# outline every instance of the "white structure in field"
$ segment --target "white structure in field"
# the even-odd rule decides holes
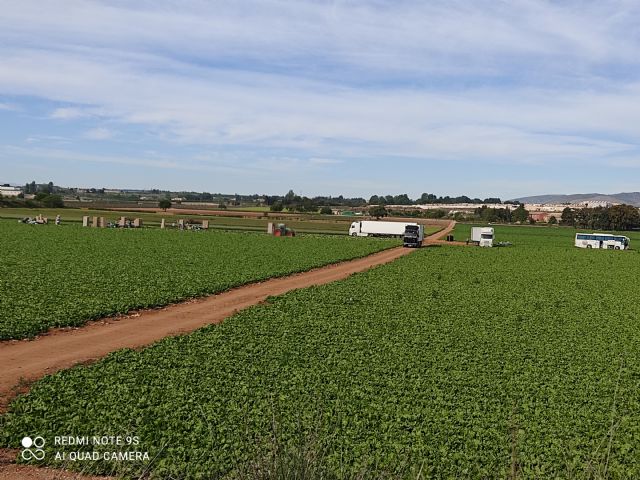
[[[17,197],[22,191],[20,187],[15,187],[6,185],[4,186],[0,186],[0,194],[4,197]]]
[[[471,241],[475,243],[482,247],[493,247],[494,229],[491,227],[472,227],[471,234]]]

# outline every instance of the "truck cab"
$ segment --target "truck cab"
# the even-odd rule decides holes
[[[494,229],[491,227],[472,227],[471,236],[471,241],[475,244],[481,247],[492,247],[494,238]]]
[[[403,247],[418,248],[421,246],[424,239],[424,225],[406,225],[403,237]]]

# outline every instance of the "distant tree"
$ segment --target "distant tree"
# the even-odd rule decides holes
[[[59,195],[46,195],[46,196],[42,201],[43,205],[48,208],[62,208],[64,207],[64,203],[62,197]]]
[[[24,193],[27,194],[33,194],[37,193],[37,188],[34,180],[30,183],[26,183],[24,189]]]
[[[289,205],[293,203],[296,197],[296,195],[294,191],[293,190],[289,190],[289,192],[284,196],[283,203],[285,205]]]
[[[561,219],[560,221],[561,225],[571,226],[575,226],[575,224],[576,220],[574,211],[571,208],[568,207],[564,208],[561,215]]]
[[[222,210],[227,210],[228,207],[227,207],[226,203],[222,202],[223,203],[219,203],[218,208]]]
[[[299,205],[299,210],[303,212],[305,212],[314,213],[318,211],[318,207],[311,199],[307,197],[303,197],[301,202]]]
[[[276,202],[271,204],[270,209],[270,211],[276,212],[280,212],[283,210],[284,206],[282,202],[283,201],[276,201]]]
[[[413,201],[409,198],[407,194],[402,194],[395,196],[393,199],[393,204],[400,205],[412,205]]]
[[[520,204],[512,213],[512,217],[513,221],[523,223],[527,222],[529,218],[529,213],[524,207],[524,205]]]
[[[558,222],[556,217],[552,215],[552,216],[549,217],[548,222],[549,225],[556,225]]]
[[[431,218],[439,219],[443,218],[447,216],[447,212],[445,210],[441,209],[436,209],[431,211]]]
[[[327,215],[332,215],[333,213],[332,209],[328,206],[321,207],[320,214]]]
[[[279,200],[279,197],[275,196],[264,195],[264,201],[265,205],[270,206],[274,203]]]
[[[47,185],[46,188],[46,192],[50,194],[52,194],[54,191],[54,186],[53,182],[50,181]]]
[[[36,192],[34,199],[37,201],[42,201],[49,196],[49,194],[45,192],[38,192],[37,194]]]
[[[628,230],[640,227],[640,213],[638,209],[630,205],[626,205],[616,205],[609,208],[608,216],[609,220],[609,229],[614,230]]]
[[[497,221],[498,220],[498,216],[497,212],[495,208],[490,208],[485,205],[484,205],[479,209],[480,213],[480,216],[483,221],[489,223],[493,223]]]
[[[376,206],[370,207],[368,211],[369,215],[373,216],[377,219],[388,216],[388,212],[386,208],[384,206],[380,205],[381,206]]]
[[[376,205],[380,203],[380,199],[379,199],[378,195],[374,195],[372,196],[371,196],[368,202],[369,205]]]
[[[168,199],[161,199],[158,204],[159,208],[161,208],[165,211],[170,208],[171,208],[172,204],[172,202]]]
[[[425,204],[436,203],[437,199],[437,196],[433,194],[426,193],[422,193],[422,194],[417,203],[421,204]]]

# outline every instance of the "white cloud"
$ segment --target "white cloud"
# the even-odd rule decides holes
[[[50,118],[54,119],[67,120],[72,120],[82,118],[89,116],[88,112],[84,109],[73,107],[63,107],[55,109],[50,115]]]
[[[241,169],[222,166],[202,165],[178,161],[170,158],[149,158],[121,155],[98,155],[81,152],[51,148],[28,148],[12,146],[0,147],[0,155],[10,156],[14,158],[37,158],[46,162],[53,161],[59,161],[83,163],[110,164],[128,166],[139,166],[157,169],[170,170],[180,170],[202,172],[233,173],[247,173]]]
[[[113,132],[106,128],[102,127],[98,127],[89,130],[85,132],[83,136],[88,139],[95,140],[105,140],[110,139],[114,136]]]
[[[319,166],[328,166],[335,165],[343,163],[343,161],[342,160],[327,158],[310,158],[308,161],[310,165]]]
[[[640,72],[639,4],[625,0],[555,3],[543,1],[479,2],[281,2],[275,0],[209,3],[196,1],[178,5],[169,1],[138,3],[67,0],[55,5],[32,0],[6,3],[0,25],[8,40],[1,46],[0,93],[41,97],[71,105],[52,111],[51,118],[69,120],[99,115],[126,129],[126,124],[153,126],[165,142],[239,148],[288,150],[286,154],[261,160],[275,169],[300,164],[298,158],[307,158],[309,165],[330,165],[351,158],[397,156],[450,161],[473,158],[488,162],[547,163],[601,158],[615,166],[627,164],[614,158],[630,159],[640,143],[640,85],[635,80]],[[105,140],[112,137],[111,130],[99,128],[86,131],[85,138]]]
[[[102,114],[123,123],[154,125],[162,128],[177,142],[216,145],[239,145],[316,151],[330,158],[378,154],[428,157],[465,158],[469,155],[519,160],[532,155],[557,159],[565,155],[579,155],[592,146],[597,146],[600,154],[614,153],[621,148],[620,144],[601,139],[612,135],[629,137],[631,145],[640,139],[640,111],[634,106],[640,103],[640,88],[633,85],[610,92],[592,92],[527,89],[487,89],[456,92],[437,92],[404,88],[364,90],[273,75],[255,75],[203,69],[196,75],[185,76],[168,71],[158,72],[54,52],[46,54],[23,50],[17,55],[6,55],[0,78],[0,89],[14,94],[35,95],[71,103],[100,105]],[[78,108],[65,108],[54,111],[54,118],[72,119],[86,115],[86,111]],[[108,139],[108,130],[93,130],[88,137]],[[563,138],[572,140],[570,144],[563,144]]]

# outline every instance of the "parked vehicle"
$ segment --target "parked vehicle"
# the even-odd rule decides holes
[[[587,234],[589,233],[577,233],[575,239],[575,246],[582,248],[613,249],[620,250],[628,249],[630,244],[630,239],[625,236],[609,234],[597,233]]]
[[[482,247],[492,247],[494,238],[494,228],[490,227],[472,227],[471,234],[471,242],[476,244]]]
[[[295,237],[295,231],[284,224],[278,224],[275,226],[269,223],[268,227],[268,231],[274,236],[279,237]]]
[[[418,223],[379,221],[360,221],[358,222],[353,222],[349,229],[349,235],[354,236],[381,236],[402,238],[408,225],[418,226]]]
[[[407,225],[404,232],[403,241],[403,246],[417,248],[421,247],[422,243],[424,239],[424,225]]]

